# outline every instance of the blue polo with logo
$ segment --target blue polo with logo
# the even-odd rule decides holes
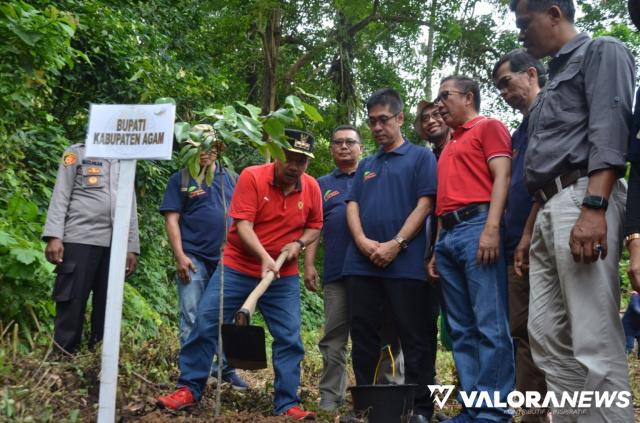
[[[323,277],[324,284],[334,282],[341,278],[346,252],[351,236],[346,219],[346,204],[345,200],[351,188],[356,173],[346,174],[337,169],[318,179],[322,195],[323,213],[324,218],[323,231],[324,258],[323,265],[324,272]]]
[[[527,190],[524,178],[524,163],[528,142],[528,135],[527,130],[529,117],[527,115],[512,136],[512,174],[504,218],[505,233],[504,238],[505,253],[507,264],[513,264],[514,251],[521,238],[525,225],[533,204],[532,199]]]
[[[220,257],[220,248],[224,235],[224,211],[220,187],[221,183],[220,177],[221,171],[218,167],[215,173],[213,182],[210,187],[204,181],[201,186],[194,179],[190,177],[186,199],[181,190],[182,177],[181,172],[174,173],[169,180],[160,209],[163,214],[170,211],[180,213],[180,219],[179,223],[183,248],[184,252],[192,254],[213,265],[217,264]],[[223,172],[224,180],[224,190],[227,208],[229,207],[235,184],[226,168]]]
[[[406,140],[401,146],[390,152],[386,152],[381,148],[377,153],[362,160],[358,167],[350,193],[345,201],[356,201],[359,206],[361,223],[365,234],[369,239],[381,242],[392,240],[398,233],[408,217],[415,208],[420,197],[427,196],[435,197],[437,184],[436,177],[436,160],[432,150],[415,145]],[[386,268],[375,266],[369,259],[361,253],[353,241],[348,245],[343,271],[344,276],[351,275],[420,280],[426,280],[424,261],[426,238],[426,230],[420,230],[414,239],[410,240],[407,249],[400,251],[395,260]]]

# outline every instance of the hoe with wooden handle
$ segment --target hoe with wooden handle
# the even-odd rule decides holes
[[[229,367],[250,370],[262,369],[267,367],[264,328],[250,325],[250,321],[260,298],[268,288],[275,277],[274,272],[269,272],[257,285],[234,316],[234,324],[222,324],[223,348]],[[276,270],[280,269],[288,255],[288,251],[283,251],[276,260]]]

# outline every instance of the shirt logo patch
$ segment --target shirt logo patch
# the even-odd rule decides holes
[[[99,178],[95,176],[92,176],[87,179],[87,184],[92,186],[97,184],[99,179]]]
[[[302,210],[304,206],[304,205],[303,201],[299,201],[298,204],[297,203],[299,209]]]
[[[202,188],[199,188],[195,190],[189,192],[189,198],[193,198],[201,196],[206,194],[206,190],[205,192]],[[194,186],[193,188],[195,188]]]
[[[65,167],[68,167],[75,164],[77,161],[77,156],[75,153],[71,152],[66,152],[63,156],[63,163]]]
[[[191,193],[193,192],[198,188],[195,186],[189,186],[187,190],[187,192]]]
[[[87,169],[87,173],[92,175],[96,175],[100,173],[101,171],[101,169],[97,167],[90,167]]]
[[[364,174],[363,180],[366,181],[375,178],[377,175],[377,173],[372,171],[365,171]]]
[[[519,150],[515,148],[512,151],[512,159],[515,159],[517,156],[519,152]]]
[[[340,194],[340,192],[335,190],[330,190],[330,189],[326,191],[324,195],[324,200],[325,202],[334,197]]]

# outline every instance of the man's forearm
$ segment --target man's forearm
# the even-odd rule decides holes
[[[169,214],[169,213],[165,215],[165,225],[169,241],[173,251],[175,257],[177,258],[183,256],[184,252],[182,247],[181,234],[178,221],[179,221],[179,213]]]
[[[433,207],[433,199],[430,197],[424,196],[426,197],[420,197],[416,206],[405,221],[398,234],[402,238],[407,241],[413,239],[422,228],[427,218]]]
[[[262,261],[266,258],[270,256],[262,245],[253,228],[253,222],[245,220],[236,221],[237,232],[246,250],[252,255]]]
[[[604,169],[595,171],[590,174],[587,188],[587,192],[589,195],[600,196],[608,199],[611,193],[613,185],[617,178],[616,173],[614,169]]]
[[[305,228],[303,233],[301,237],[298,239],[300,240],[308,247],[312,245],[313,244],[317,245],[317,242],[319,238],[320,233],[320,229]]]
[[[347,204],[347,223],[350,231],[355,241],[363,237],[366,237],[363,230],[359,215],[359,203],[352,201]]]
[[[304,260],[304,265],[307,266],[314,266],[317,253],[319,246],[320,241],[318,240],[316,241],[309,243],[311,244],[306,244],[307,246],[305,253]]]
[[[538,212],[541,206],[541,204],[537,201],[533,203],[533,204],[524,227],[522,235],[526,235],[531,236],[533,232],[533,229],[537,215]]]
[[[499,228],[505,209],[511,177],[511,159],[504,157],[499,157],[492,159],[489,163],[493,178],[493,184],[491,198],[489,206],[489,210],[486,223],[486,227]]]

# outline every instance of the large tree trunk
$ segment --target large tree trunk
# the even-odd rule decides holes
[[[431,4],[429,20],[428,38],[426,47],[427,61],[426,65],[425,98],[429,101],[433,100],[432,86],[433,72],[434,38],[435,38],[435,25],[437,10],[437,0],[432,0]]]
[[[277,74],[278,56],[281,39],[281,27],[282,9],[272,9],[269,13],[264,31],[261,31],[264,59],[263,89],[262,102],[262,113],[267,114],[275,109],[277,88]]]

